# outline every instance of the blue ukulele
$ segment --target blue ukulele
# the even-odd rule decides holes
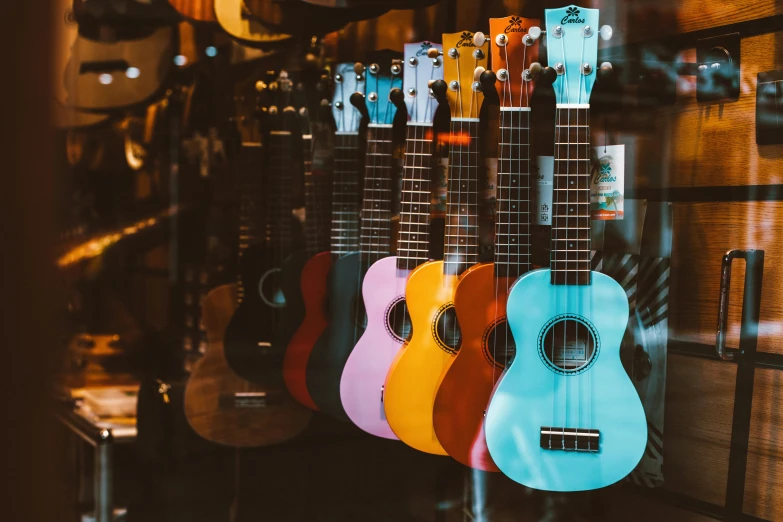
[[[515,359],[496,386],[484,419],[489,453],[503,473],[527,487],[552,491],[576,491],[598,489],[612,484],[629,474],[641,459],[647,440],[646,418],[640,400],[620,361],[619,349],[629,316],[629,306],[624,289],[607,275],[591,271],[590,242],[590,172],[589,99],[595,79],[598,36],[607,39],[612,35],[609,27],[598,28],[598,10],[573,7],[545,10],[548,63],[558,73],[554,85],[557,103],[554,186],[550,268],[529,272],[517,280],[508,297],[508,321],[518,349]]]

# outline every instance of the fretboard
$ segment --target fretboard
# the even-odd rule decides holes
[[[558,106],[556,119],[551,248],[551,283],[559,285],[587,285],[591,283],[590,257],[590,191],[589,187],[590,163],[589,105],[572,106]]]
[[[391,208],[393,161],[393,134],[392,125],[368,124],[361,222],[360,251],[363,259],[370,264],[389,255],[391,238]]]
[[[430,187],[432,158],[432,136],[433,129],[431,124],[418,124],[409,122],[407,126],[404,170],[400,208],[400,216],[397,255],[397,269],[411,270],[429,260],[430,208],[431,191]]]
[[[331,252],[333,256],[340,257],[359,250],[359,175],[360,171],[359,158],[359,138],[358,133],[336,133],[335,137],[334,158],[334,167],[332,187]]]
[[[295,166],[292,134],[287,131],[272,131],[269,135],[267,150],[268,171],[265,192],[266,199],[265,206],[267,214],[266,223],[266,251],[270,259],[279,266],[291,250],[292,239],[291,234],[292,206],[291,181]]]
[[[530,110],[526,108],[503,108],[500,113],[500,140],[498,152],[497,199],[494,269],[496,277],[517,277],[530,270],[531,255],[530,202],[531,159],[530,134]]]
[[[321,172],[312,173],[313,139],[311,134],[304,134],[303,139],[303,157],[305,202],[305,235],[307,251],[312,255],[329,249],[330,229],[329,215],[331,190],[329,176]]]
[[[249,246],[261,240],[263,229],[263,215],[261,209],[260,199],[261,171],[263,163],[262,147],[260,143],[243,142],[237,160],[237,175],[239,196],[238,239],[238,265],[241,266],[242,256]],[[244,287],[238,270],[237,277],[237,300],[241,303],[244,297]]]
[[[479,119],[453,118],[451,124],[447,205],[447,212],[444,247],[444,274],[460,275],[468,268],[479,262],[479,234],[478,189],[480,172]]]

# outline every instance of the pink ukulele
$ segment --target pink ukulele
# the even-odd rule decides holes
[[[433,118],[439,102],[430,95],[430,83],[443,78],[442,58],[427,56],[441,50],[441,45],[424,42],[404,45],[404,90],[397,95],[404,96],[409,118],[407,126],[405,162],[401,202],[400,229],[396,257],[387,257],[376,262],[367,271],[363,285],[363,296],[367,317],[367,327],[351,354],[344,368],[340,385],[341,401],[347,415],[360,429],[377,436],[393,439],[397,438],[387,423],[384,412],[383,389],[388,370],[410,331],[411,325],[405,300],[405,289],[408,275],[417,266],[429,260],[430,182],[433,136]]]

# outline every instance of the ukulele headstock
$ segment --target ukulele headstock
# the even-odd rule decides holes
[[[360,72],[366,76],[366,95],[363,102],[367,112],[367,120],[369,124],[386,125],[392,125],[396,114],[397,107],[392,100],[392,92],[402,87],[403,66],[401,53],[385,50],[369,54],[367,66],[361,71],[359,62],[354,66],[357,76]],[[359,106],[359,111],[364,112],[360,103],[355,97],[352,103]]]
[[[265,133],[280,131],[286,131],[300,135],[299,116],[294,104],[296,85],[287,70],[282,70],[276,76],[273,71],[267,73],[267,81],[257,82],[256,87],[260,94],[258,111],[261,116],[261,126]]]
[[[492,65],[497,77],[496,87],[498,91],[501,107],[512,108],[529,107],[533,92],[535,81],[541,71],[541,67],[537,62],[539,54],[539,39],[541,35],[539,20],[523,18],[518,16],[490,19]]]
[[[357,92],[364,95],[366,84],[366,79],[363,71],[356,72],[354,63],[341,63],[336,66],[333,78],[332,113],[335,123],[337,132],[344,133],[358,133],[362,116],[358,109],[351,104],[350,100],[352,95]]]
[[[605,40],[611,39],[612,29],[608,26],[598,27],[600,10],[583,8],[572,5],[567,7],[545,10],[545,15],[548,61],[549,66],[558,74],[553,86],[558,104],[574,104],[581,105],[588,104],[596,78],[598,40],[599,36]],[[612,67],[604,63],[601,67]]]
[[[404,67],[403,90],[408,113],[410,121],[418,123],[432,123],[438,103],[430,89],[431,82],[443,79],[443,66],[442,45],[425,41],[426,42],[404,44]]]
[[[473,33],[469,31],[463,31],[459,33],[443,34],[443,43],[444,79],[448,87],[447,92],[447,97],[451,110],[451,118],[478,118],[484,97],[481,90],[480,74],[488,67],[488,42],[482,33]]]

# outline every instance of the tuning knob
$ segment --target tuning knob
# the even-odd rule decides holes
[[[481,66],[478,66],[474,71],[474,81],[479,81],[481,75],[485,72],[485,68]]]
[[[364,72],[365,66],[360,62],[356,62],[354,65],[353,69],[356,75],[360,75]]]
[[[445,81],[440,79],[430,82],[429,87],[436,99],[442,99],[446,94],[448,87]]]
[[[602,40],[606,41],[610,40],[613,34],[613,30],[611,26],[606,25],[602,25],[599,30],[599,34]]]
[[[600,66],[598,74],[599,78],[606,78],[610,77],[613,73],[613,68],[611,62],[603,62]]]
[[[482,47],[485,43],[486,42],[486,38],[483,32],[475,32],[473,38],[473,42],[474,46],[478,47]]]
[[[540,37],[542,33],[540,27],[534,26],[528,29],[528,34],[523,38],[523,42],[528,46],[533,45]]]
[[[530,66],[529,70],[532,77],[534,78],[538,78],[538,77],[541,73],[543,69],[540,63],[538,62],[533,62]]]
[[[438,50],[437,48],[432,48],[428,49],[427,54],[428,58],[434,59],[439,57],[439,56],[443,55],[443,52]]]
[[[544,67],[542,71],[538,80],[539,83],[544,83],[552,84],[556,80],[558,75],[555,69],[551,67]]]

